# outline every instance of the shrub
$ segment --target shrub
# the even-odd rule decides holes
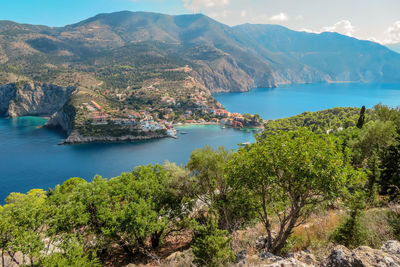
[[[194,242],[192,246],[193,253],[195,257],[195,263],[201,266],[207,266],[212,267],[225,266],[229,263],[234,261],[235,257],[233,252],[230,247],[231,238],[228,237],[228,233],[226,230],[222,230],[218,229],[217,222],[215,219],[207,219],[206,223],[202,225],[196,225],[194,228]]]
[[[400,240],[400,209],[398,208],[396,209],[394,209],[388,212],[389,223],[397,240]]]
[[[364,215],[363,209],[365,207],[362,201],[353,200],[349,205],[350,209],[349,217],[348,215],[339,226],[335,229],[330,238],[335,243],[343,245],[351,249],[357,247],[361,245],[366,245],[368,237],[368,231],[363,223],[362,219]]]
[[[75,239],[68,239],[63,241],[61,246],[62,248],[62,252],[57,252],[41,258],[38,263],[38,266],[49,267],[58,267],[75,266],[96,267],[101,266],[100,262],[95,256],[95,254],[91,257],[89,252],[83,250],[83,246]]]

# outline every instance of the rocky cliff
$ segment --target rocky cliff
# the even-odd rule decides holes
[[[68,101],[62,108],[52,115],[48,122],[46,124],[47,127],[58,127],[60,128],[69,135],[70,135],[73,129],[74,129],[75,123],[76,110],[74,106]]]
[[[0,116],[8,116],[12,117],[25,116],[51,116],[62,108],[67,102],[72,94],[76,91],[76,87],[63,87],[51,84],[31,83],[27,83],[21,84],[13,83],[1,86],[0,87]]]
[[[6,116],[8,113],[9,108],[11,100],[16,98],[15,97],[16,93],[16,89],[14,84],[9,84],[1,86],[0,87],[0,116]]]
[[[117,136],[84,136],[80,134],[77,130],[74,130],[62,144],[77,144],[99,142],[99,143],[104,142],[104,143],[117,142],[125,142],[142,140],[146,140],[162,138],[169,136],[165,133],[165,134],[150,131],[146,133],[146,135],[135,136],[131,135],[126,135],[115,137]]]

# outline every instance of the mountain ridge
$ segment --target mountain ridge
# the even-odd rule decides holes
[[[145,42],[158,42],[171,45],[180,45],[182,50],[199,46],[209,54],[220,54],[212,60],[194,59],[189,55],[185,55],[185,60],[203,68],[196,69],[196,75],[202,83],[215,92],[224,91],[246,91],[254,87],[273,87],[283,83],[306,83],[340,81],[365,82],[400,81],[400,77],[396,73],[396,64],[400,61],[400,57],[381,45],[333,33],[316,34],[294,31],[280,25],[262,24],[244,24],[232,27],[225,25],[202,14],[188,15],[167,15],[158,13],[121,11],[119,12],[99,14],[80,22],[60,27],[51,27],[39,25],[20,24],[7,21],[0,21],[0,62],[4,64],[9,61],[11,53],[7,53],[2,35],[4,24],[8,25],[8,33],[14,29],[16,36],[29,35],[19,46],[27,46],[22,53],[35,54],[38,50],[42,57],[50,57],[49,62],[70,60],[81,63],[82,59],[89,55],[96,57],[100,52],[109,51],[133,44]],[[298,47],[303,48],[309,45],[317,55],[305,55],[311,51],[298,51]],[[244,83],[229,82],[235,75],[243,77]],[[364,51],[364,57],[354,56],[360,51]],[[218,71],[210,72],[215,66],[221,67]],[[331,47],[331,52],[323,49],[327,47]],[[348,50],[343,44],[350,46]],[[369,59],[369,55],[377,55]],[[231,71],[233,75],[225,75]],[[336,49],[338,53],[332,53]],[[335,64],[338,59],[342,60]],[[223,74],[222,78],[217,77]]]

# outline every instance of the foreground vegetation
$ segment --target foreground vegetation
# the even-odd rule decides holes
[[[0,208],[0,249],[3,267],[11,262],[35,266],[89,266],[112,265],[120,266],[132,262],[139,263],[156,262],[175,251],[191,248],[192,257],[189,262],[201,266],[223,266],[236,261],[240,251],[247,248],[259,237],[248,238],[249,233],[258,233],[265,236],[261,241],[262,249],[280,255],[303,249],[321,250],[329,244],[342,244],[351,248],[361,245],[380,246],[379,242],[387,237],[400,239],[400,211],[384,207],[397,202],[400,192],[400,110],[378,105],[373,110],[357,109],[358,115],[354,115],[356,109],[343,109],[337,110],[340,117],[351,117],[353,121],[341,129],[333,115],[326,124],[319,121],[327,119],[316,113],[301,115],[311,117],[315,127],[298,123],[299,119],[272,122],[276,129],[270,127],[257,137],[257,142],[232,152],[221,147],[217,150],[207,147],[194,151],[185,167],[174,164],[139,166],[132,171],[108,180],[97,175],[91,183],[79,178],[71,178],[61,185],[47,191],[35,188],[26,194],[12,193],[6,198],[6,204]],[[334,124],[339,127],[327,134],[326,128]]]

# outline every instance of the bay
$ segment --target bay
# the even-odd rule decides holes
[[[254,142],[254,131],[248,130],[223,129],[217,125],[191,126],[184,126],[176,128],[188,134],[178,134],[178,139],[168,138],[130,143],[63,145],[57,145],[66,137],[61,133],[41,127],[45,124],[46,119],[34,117],[22,117],[12,119],[0,118],[0,205],[10,192],[20,192],[24,193],[34,188],[41,188],[46,190],[72,177],[80,177],[90,181],[96,174],[109,178],[117,176],[123,172],[132,171],[137,165],[163,163],[167,160],[181,164],[185,164],[193,150],[209,145],[215,148],[223,146],[229,149],[236,149],[241,142]]]
[[[379,103],[385,104],[394,107],[400,105],[400,84],[373,84],[351,83],[325,83],[323,84],[304,84],[286,85],[275,88],[258,88],[245,93],[223,93],[215,94],[214,97],[226,107],[228,111],[232,112],[247,113],[253,114],[257,113],[265,119],[274,119],[288,117],[296,115],[306,111],[316,111],[336,107],[362,107],[364,104],[368,109]]]
[[[254,142],[254,132],[245,130],[223,129],[218,125],[196,126],[188,126],[177,128],[188,134],[178,134],[179,139],[163,139],[130,143],[98,144],[90,144],[59,146],[58,144],[65,138],[64,134],[40,127],[45,124],[46,119],[34,117],[23,117],[14,119],[0,118],[0,205],[10,192],[20,192],[24,193],[33,188],[40,188],[47,189],[61,183],[71,177],[81,177],[89,181],[97,174],[109,178],[114,177],[123,172],[131,171],[138,165],[154,163],[162,163],[167,160],[181,164],[185,164],[193,150],[208,145],[213,147],[224,146],[229,149],[236,149],[240,143],[249,142]],[[341,106],[361,107],[363,105],[370,107],[378,103],[394,106],[400,105],[400,84],[337,84],[314,84],[288,85],[277,88],[265,88],[255,89],[246,93],[228,93],[216,94],[215,98],[223,104],[230,112],[251,113],[258,113],[265,119],[274,119],[292,116],[307,111],[314,111]]]

